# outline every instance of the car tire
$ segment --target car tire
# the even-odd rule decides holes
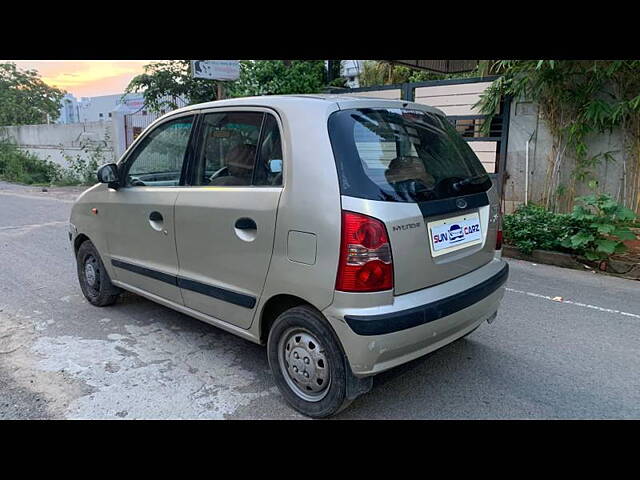
[[[269,364],[274,376],[275,382],[288,404],[303,415],[314,418],[322,418],[334,415],[347,407],[353,399],[347,397],[347,383],[353,375],[335,334],[322,315],[311,307],[299,306],[290,309],[279,315],[270,329],[267,344],[267,352]]]
[[[110,305],[116,302],[122,290],[112,284],[104,265],[94,245],[89,240],[85,240],[79,247],[76,258],[77,262],[77,272],[80,286],[84,296],[92,305],[101,307]]]

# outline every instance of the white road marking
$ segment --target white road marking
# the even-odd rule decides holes
[[[556,303],[568,304],[586,308],[588,308],[604,312],[618,314],[626,316],[640,319],[640,315],[621,311],[578,302],[574,302],[570,300],[554,300],[553,297],[531,292],[524,291],[510,288],[505,288],[505,290],[510,292],[528,295],[529,296],[540,298],[552,301]]]
[[[35,192],[30,193],[32,194],[5,190],[0,190],[0,195],[12,196],[17,197],[24,197],[28,198],[50,200],[57,201],[65,203],[74,203],[75,201],[74,199],[56,198],[58,197],[52,196],[39,195]],[[75,193],[75,191],[72,195],[79,196],[81,192]]]
[[[51,226],[68,223],[68,221],[52,221],[54,222],[50,222],[39,224],[34,224],[22,225],[12,226],[0,227],[0,231],[19,229],[30,228],[44,227]]]

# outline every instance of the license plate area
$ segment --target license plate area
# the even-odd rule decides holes
[[[477,212],[467,214],[431,222],[427,223],[430,247],[432,257],[436,257],[478,244],[481,244],[483,240],[479,216]]]

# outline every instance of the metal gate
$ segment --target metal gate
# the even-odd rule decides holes
[[[499,193],[502,194],[506,161],[509,119],[511,98],[503,99],[491,123],[488,134],[481,133],[481,128],[488,117],[478,113],[472,106],[479,101],[481,95],[497,77],[491,77],[432,81],[350,89],[334,89],[332,93],[400,100],[406,100],[432,106],[441,109],[474,151],[493,180],[497,183]]]
[[[136,113],[124,115],[125,137],[126,148],[128,148],[144,129],[162,115],[160,114],[151,114],[136,112]]]
[[[152,123],[166,113],[172,109],[164,110],[160,112],[153,112],[145,110],[144,107],[137,111],[124,115],[125,148],[128,148],[143,131]],[[178,109],[185,106],[189,103],[179,97],[175,97],[171,99],[177,106]]]

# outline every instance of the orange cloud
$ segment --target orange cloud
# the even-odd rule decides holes
[[[128,60],[119,61],[88,60],[84,61],[47,60],[43,61],[13,61],[20,69],[36,69],[47,84],[58,87],[71,93],[77,97],[105,95],[122,93],[133,77],[143,72],[143,66],[152,61],[146,60],[132,61]]]

